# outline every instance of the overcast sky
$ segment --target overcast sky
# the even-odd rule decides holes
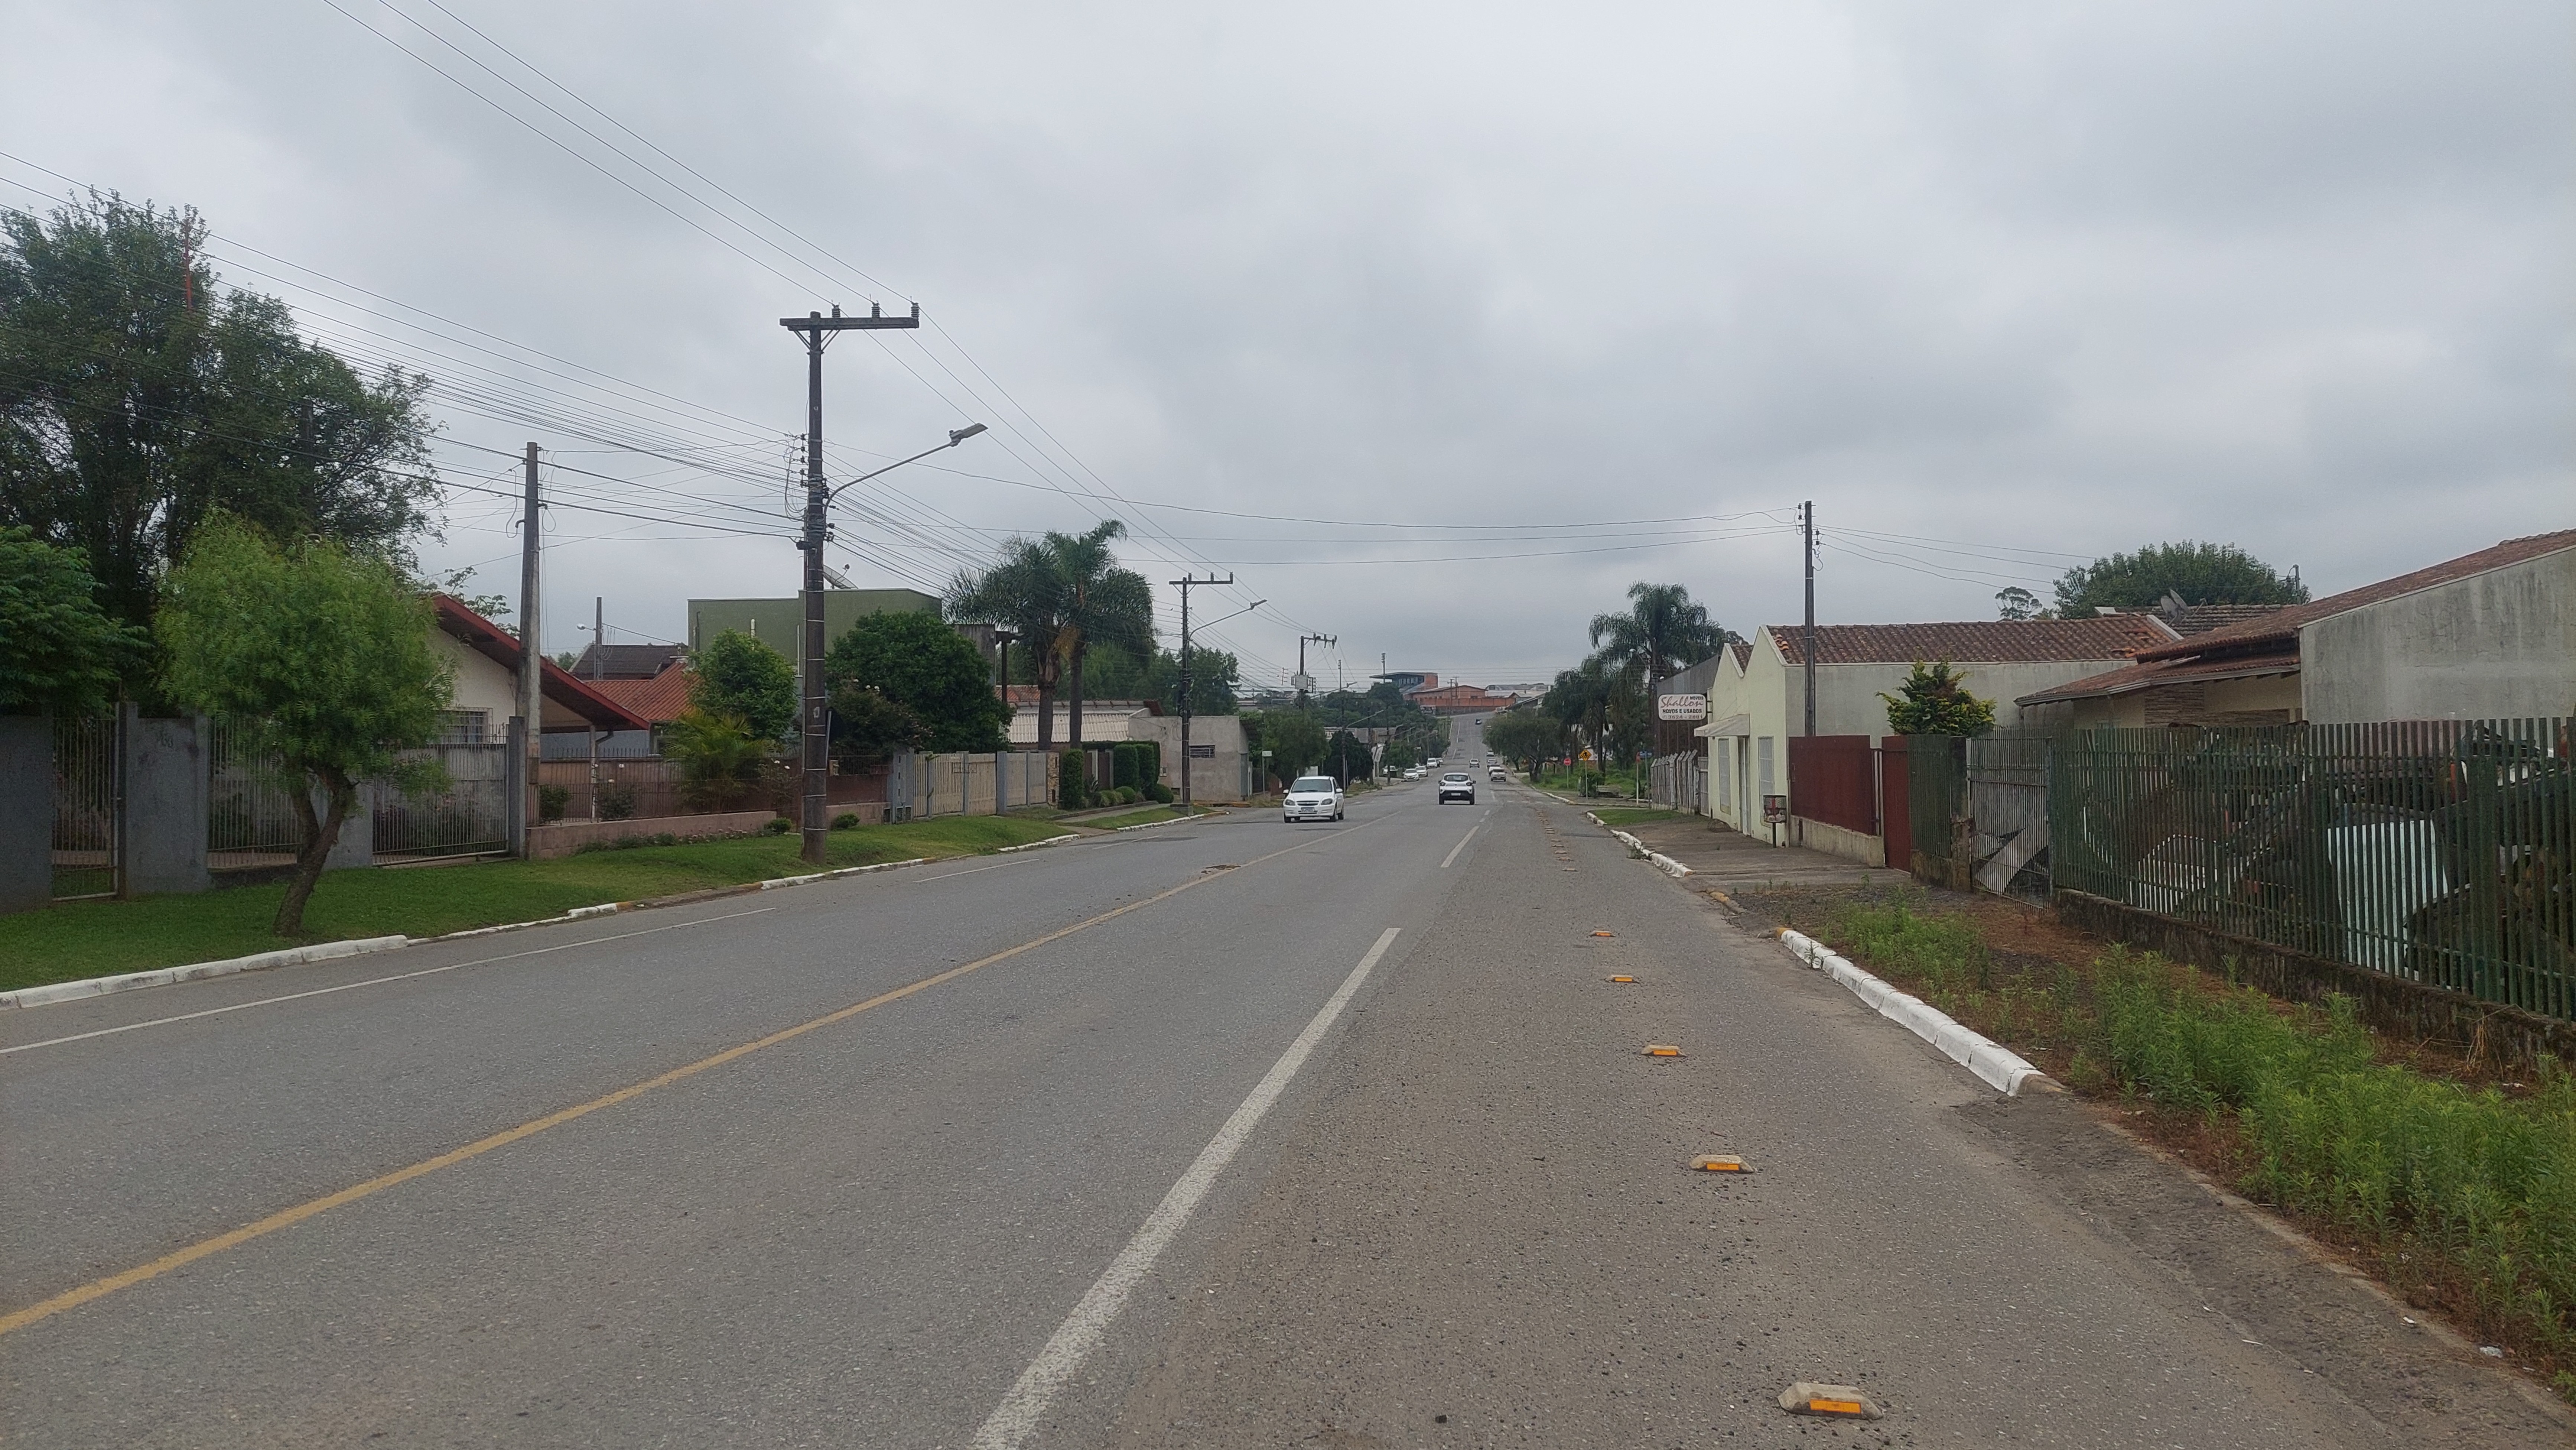
[[[2326,593],[2575,519],[2576,6],[2538,3],[1443,6],[500,4],[479,0],[271,0],[220,5],[0,0],[0,149],[84,182],[204,212],[226,280],[291,297],[358,358],[397,357],[438,377],[444,477],[506,490],[523,440],[547,448],[558,498],[743,528],[736,534],[559,508],[548,518],[547,644],[578,648],[599,594],[618,638],[678,637],[687,597],[789,593],[798,564],[777,517],[805,371],[780,315],[919,300],[937,328],[838,342],[826,363],[835,478],[983,420],[992,433],[888,479],[831,559],[858,584],[939,582],[1005,533],[1127,519],[1126,560],[1157,581],[1230,568],[1240,586],[1200,593],[1200,617],[1270,603],[1215,630],[1260,680],[1285,673],[1303,630],[1339,636],[1316,672],[1412,666],[1485,683],[1543,679],[1584,652],[1584,624],[1636,580],[1679,581],[1740,632],[1798,617],[1797,502],[1817,502],[1820,617],[1831,622],[1992,618],[1994,592],[2108,551],[2179,537],[2237,542]],[[510,501],[457,489],[428,562],[516,590]],[[563,150],[360,25],[363,20],[571,146]],[[670,187],[539,108],[533,95],[662,171]],[[3,160],[0,174],[59,198],[64,182]]]

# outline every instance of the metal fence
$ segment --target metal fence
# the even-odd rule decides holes
[[[508,850],[510,798],[506,742],[444,744],[418,754],[435,756],[451,777],[448,790],[411,797],[389,782],[372,782],[372,854],[379,860],[389,857],[432,857],[489,853]]]
[[[85,715],[58,715],[53,722],[53,820],[51,842],[52,896],[62,900],[115,894],[119,888],[121,796],[119,774],[121,758],[118,715],[111,711]]]
[[[2561,1018],[2576,1017],[2576,765],[2569,719],[2281,726],[2263,729],[2094,731],[2061,739],[2051,765],[2049,807],[2054,883],[2182,920]]]
[[[1957,736],[1919,735],[1908,739],[1909,818],[1917,874],[1929,882],[1962,885],[1973,858],[1971,842],[1963,838],[1956,827],[1966,816],[1966,739]]]
[[[207,723],[206,754],[208,773],[207,866],[212,872],[232,871],[291,865],[301,845],[302,831],[289,788],[274,758],[254,751],[247,730],[238,723],[217,719]]]

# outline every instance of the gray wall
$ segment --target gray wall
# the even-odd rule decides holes
[[[124,780],[124,895],[135,896],[206,891],[212,886],[207,864],[209,797],[208,764],[202,722],[192,719],[141,718],[126,705],[122,745]]]
[[[49,904],[52,886],[53,761],[51,720],[43,716],[0,716],[0,914],[31,909]]]
[[[2302,712],[2310,722],[2341,723],[2387,720],[2555,717],[2576,714],[2576,549],[2569,549],[2355,609],[2309,625],[2300,632]]]

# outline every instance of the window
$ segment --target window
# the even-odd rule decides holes
[[[1775,775],[1774,768],[1775,745],[1773,737],[1760,737],[1757,749],[1759,794],[1766,797],[1778,793],[1774,788]]]
[[[1721,812],[1731,811],[1733,807],[1733,798],[1731,761],[1720,759],[1714,772],[1718,788],[1718,807]],[[1731,755],[1732,742],[1721,739],[1718,743],[1721,748]]]
[[[483,744],[489,742],[489,726],[490,712],[486,710],[449,710],[440,712],[441,730],[435,744]]]
[[[1291,787],[1292,793],[1308,793],[1329,794],[1337,789],[1337,784],[1332,777],[1311,776],[1298,778]]]

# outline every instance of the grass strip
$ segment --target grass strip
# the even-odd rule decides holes
[[[793,834],[597,850],[547,861],[492,861],[452,866],[326,872],[306,912],[307,936],[290,942],[269,933],[283,883],[123,901],[71,902],[0,918],[0,990],[233,957],[316,942],[395,934],[423,936],[554,916],[577,906],[654,897],[812,872],[800,857],[800,840]],[[828,868],[977,854],[1062,834],[1044,820],[977,815],[830,832]]]
[[[1112,816],[1085,820],[1078,824],[1095,829],[1112,830],[1127,827],[1157,823],[1180,818],[1181,812],[1175,807],[1156,806]]]
[[[1899,901],[1846,904],[1831,913],[1826,939],[1957,1018],[2029,1055],[2052,1059],[2052,1071],[2078,1090],[2146,1102],[2219,1146],[2218,1162],[2250,1199],[2289,1210],[2374,1260],[2379,1274],[2423,1307],[2440,1307],[2549,1377],[2561,1396],[2576,1399],[2576,1077],[2551,1070],[2519,1097],[2380,1061],[2378,1045],[2340,997],[2322,1009],[2289,1005],[2184,965],[2114,947],[2083,967],[2055,961],[2033,971],[2000,973],[1976,925]]]

